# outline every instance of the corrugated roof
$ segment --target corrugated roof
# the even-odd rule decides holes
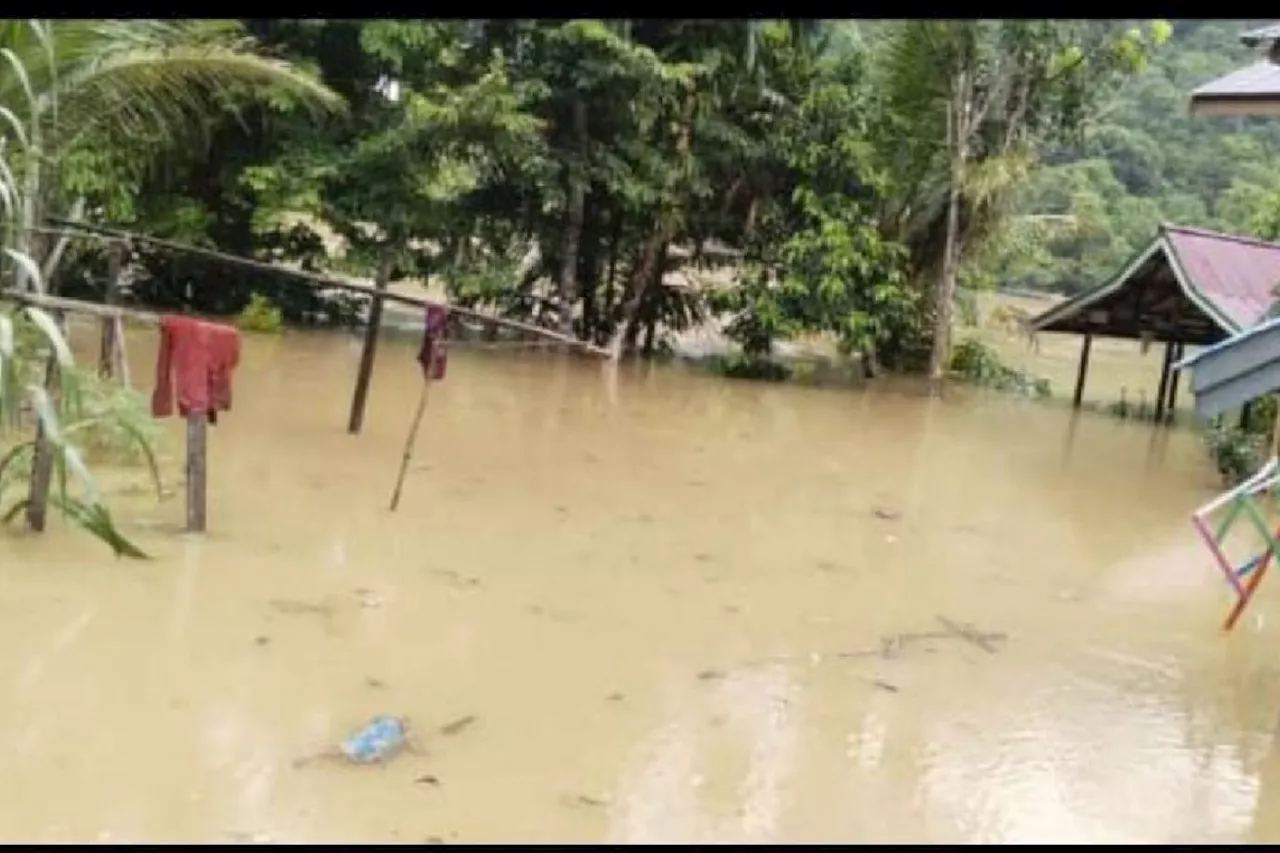
[[[1053,307],[1031,321],[1031,329],[1051,330],[1053,326],[1077,315],[1085,309],[1128,286],[1134,277],[1157,254],[1168,261],[1185,296],[1223,333],[1234,334],[1268,318],[1276,297],[1272,292],[1280,282],[1280,244],[1189,227],[1164,224],[1152,242],[1112,279]]]
[[[1259,324],[1213,345],[1204,348],[1183,358],[1172,365],[1173,370],[1179,370],[1189,367],[1193,367],[1198,362],[1236,347],[1244,342],[1269,333],[1280,327],[1280,317]]]
[[[1280,244],[1182,226],[1164,225],[1162,229],[1176,255],[1177,262],[1188,284],[1196,288],[1240,329],[1249,327],[1266,317],[1275,299],[1271,291],[1280,281]]]
[[[1199,101],[1240,98],[1254,98],[1280,95],[1280,66],[1267,61],[1262,61],[1237,70],[1194,89],[1191,95],[1193,106]]]

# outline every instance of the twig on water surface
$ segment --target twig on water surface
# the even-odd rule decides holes
[[[405,444],[398,476],[390,503],[390,510],[394,512],[398,507],[404,482],[411,462],[416,440],[428,401],[428,391],[430,383],[428,372],[424,370],[424,376],[418,403]]]
[[[824,659],[852,660],[878,657],[885,660],[895,658],[907,645],[928,640],[963,640],[992,655],[999,651],[996,644],[1007,639],[1007,635],[1001,632],[985,632],[967,624],[957,623],[941,615],[934,617],[947,630],[935,631],[907,632],[883,635],[878,644],[853,650],[826,654],[810,654],[810,660],[816,663]],[[791,663],[795,661],[795,655],[780,655],[741,663],[738,668],[749,668]],[[722,679],[728,674],[720,669],[705,669],[696,674],[699,680],[708,681]],[[890,689],[882,685],[876,684],[883,689]]]

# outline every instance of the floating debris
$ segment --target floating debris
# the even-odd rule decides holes
[[[476,722],[478,718],[474,715],[468,715],[440,727],[439,733],[446,736],[452,736],[458,734]]]
[[[341,752],[350,762],[362,764],[378,763],[391,757],[404,746],[407,733],[407,723],[401,718],[389,716],[380,716],[375,718],[341,745]]]
[[[918,647],[926,654],[939,651],[931,645],[922,645],[925,641],[960,640],[978,647],[990,655],[999,652],[998,644],[1008,639],[1007,634],[1000,632],[986,632],[964,623],[959,623],[939,615],[934,618],[946,629],[939,631],[906,632],[882,635],[877,644],[859,649],[830,653],[809,652],[805,658],[811,666],[816,666],[829,659],[850,660],[869,658],[891,660],[899,657],[907,651],[908,647]],[[798,663],[794,654],[758,659],[739,664],[739,668],[747,668]],[[708,681],[725,678],[725,671],[717,669],[706,669],[696,674],[699,680]],[[896,692],[897,688],[890,685],[876,684],[880,688]]]
[[[310,602],[286,599],[270,599],[268,605],[279,612],[290,615],[315,615],[328,616],[332,615],[332,608],[326,604],[318,604]]]
[[[1007,635],[1000,633],[984,633],[970,625],[957,623],[939,615],[934,618],[950,632],[956,636],[964,639],[981,649],[990,654],[995,654],[998,650],[993,643],[1007,639]]]

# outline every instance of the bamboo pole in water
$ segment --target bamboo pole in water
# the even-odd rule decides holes
[[[387,292],[379,293],[373,288],[320,274],[190,246],[118,229],[51,217],[47,221],[64,228],[82,232],[86,237],[97,236],[148,243],[154,247],[289,278],[304,286],[314,289],[334,289],[368,296],[376,302],[392,302],[419,307],[440,304],[431,300]],[[448,305],[450,312],[466,318],[557,341],[573,348],[601,358],[611,358],[610,350],[532,324],[495,316],[462,306]]]
[[[404,482],[411,462],[416,441],[428,402],[430,382],[430,369],[424,369],[424,375],[418,403],[411,424],[404,448],[400,467],[397,479],[390,503],[390,510],[394,512],[398,507]]]

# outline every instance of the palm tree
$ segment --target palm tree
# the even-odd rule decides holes
[[[11,270],[16,291],[44,292],[65,244],[65,237],[51,245],[37,238],[36,229],[50,208],[70,200],[61,197],[60,170],[64,156],[82,146],[113,147],[150,157],[205,126],[244,98],[267,95],[315,108],[337,109],[342,99],[301,69],[259,54],[235,23],[205,21],[30,20],[0,22],[0,245],[0,275]],[[92,426],[92,420],[60,427],[59,410],[75,394],[57,395],[60,382],[74,387],[72,356],[55,321],[28,307],[23,315],[44,333],[50,350],[45,387],[33,385],[27,390],[39,417],[35,441],[10,447],[0,458],[0,484],[13,459],[30,444],[34,454],[28,495],[5,511],[6,520],[24,509],[29,527],[43,529],[47,503],[52,499],[73,521],[111,546],[117,554],[142,555],[117,532],[68,433],[75,428]],[[0,317],[0,414],[16,409],[15,377],[22,373],[12,317]],[[85,487],[84,499],[69,498],[65,486],[68,469]],[[59,494],[49,496],[54,467],[61,469]],[[83,209],[83,198],[70,204],[72,210]]]
[[[0,23],[0,126],[22,155],[15,159],[23,190],[11,234],[15,246],[45,266],[44,282],[52,279],[46,261],[61,256],[60,248],[35,240],[32,231],[51,207],[75,201],[59,198],[59,165],[67,154],[83,146],[121,148],[150,157],[208,127],[213,120],[248,97],[269,96],[282,104],[332,110],[341,109],[342,99],[307,72],[284,61],[263,55],[238,24],[220,21],[93,20],[7,21]],[[36,284],[18,268],[15,284],[22,289]]]

